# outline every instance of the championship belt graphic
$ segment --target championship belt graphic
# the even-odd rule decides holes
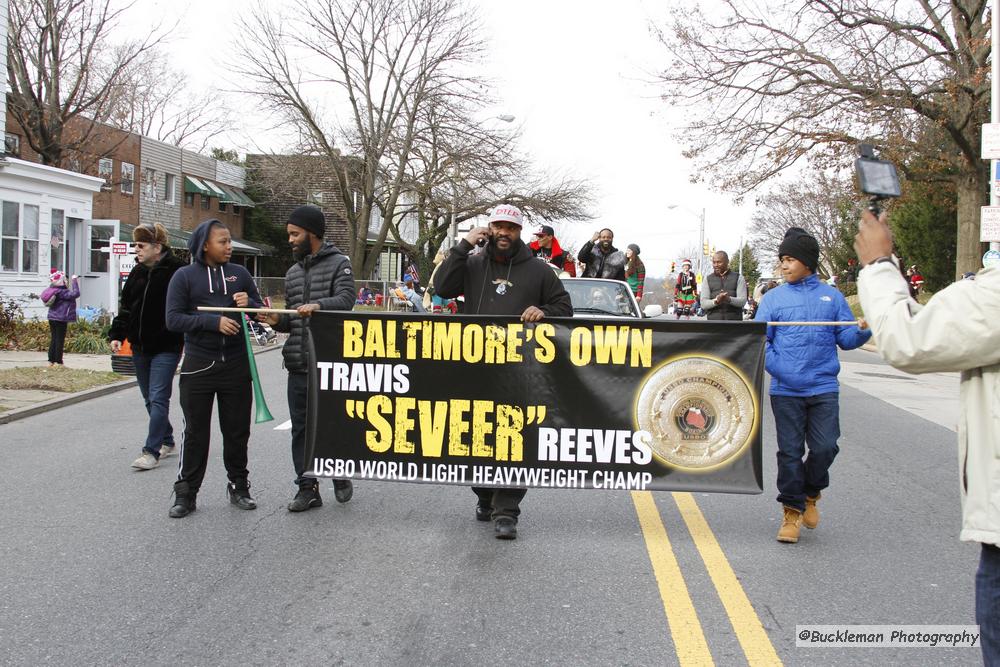
[[[752,388],[740,372],[721,360],[705,356],[687,356],[668,361],[648,376],[638,394],[635,415],[638,428],[652,434],[652,450],[657,459],[669,466],[690,471],[705,471],[721,466],[740,454],[751,441],[758,425],[758,409]]]

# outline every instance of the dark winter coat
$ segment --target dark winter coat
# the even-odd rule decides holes
[[[561,281],[547,264],[536,260],[527,246],[521,241],[509,261],[498,261],[488,250],[470,257],[473,246],[463,238],[440,266],[434,277],[435,294],[443,298],[452,298],[465,294],[464,313],[468,315],[521,315],[528,306],[538,306],[548,317],[573,316],[572,302]]]
[[[199,224],[187,243],[194,262],[176,271],[169,285],[167,295],[166,322],[169,330],[184,333],[185,356],[199,359],[224,361],[247,356],[247,348],[243,335],[226,336],[219,331],[220,319],[225,315],[239,322],[241,314],[233,313],[203,312],[197,310],[198,306],[235,307],[233,294],[246,291],[250,308],[263,306],[256,284],[250,274],[242,265],[228,263],[213,267],[206,264],[203,248],[212,226],[223,224],[217,220],[209,220]]]
[[[168,286],[173,275],[186,265],[167,249],[159,260],[151,267],[138,263],[131,271],[122,290],[119,312],[113,321],[109,333],[109,340],[123,341],[127,339],[135,352],[150,355],[181,352],[183,345],[183,334],[168,330],[166,323],[166,305]]]
[[[351,311],[356,300],[353,274],[349,258],[333,245],[326,243],[316,253],[297,262],[289,268],[285,275],[286,308],[295,309],[302,305],[313,303],[319,304],[322,310]],[[283,348],[284,365],[289,372],[304,372],[309,368],[305,344],[310,333],[304,318],[294,315],[282,314],[275,329],[291,333]]]
[[[78,279],[73,279],[71,289],[64,286],[51,286],[42,292],[41,298],[43,302],[47,302],[54,294],[56,301],[48,310],[47,319],[62,322],[73,322],[77,320],[77,309],[76,302],[80,295]]]
[[[602,251],[600,246],[589,240],[580,250],[577,257],[578,261],[585,265],[583,276],[588,277],[611,279],[625,281],[625,269],[626,259],[624,253],[611,246],[607,252]]]

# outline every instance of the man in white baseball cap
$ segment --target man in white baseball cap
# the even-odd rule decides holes
[[[465,294],[465,315],[513,315],[528,323],[538,322],[545,317],[570,317],[573,313],[571,300],[561,281],[545,263],[536,261],[528,247],[521,239],[523,215],[514,205],[500,204],[489,215],[489,227],[474,228],[454,248],[435,273],[434,284],[436,294],[443,298],[453,298]],[[487,487],[472,487],[478,497],[476,520],[493,522],[497,539],[516,539],[520,504],[526,489]],[[470,256],[471,249],[485,242],[485,252]]]

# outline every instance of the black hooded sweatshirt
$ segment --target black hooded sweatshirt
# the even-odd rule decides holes
[[[465,315],[521,315],[528,306],[537,306],[549,317],[572,316],[573,312],[571,300],[561,281],[549,265],[536,259],[521,239],[515,242],[513,253],[509,259],[495,257],[489,245],[485,252],[469,257],[473,246],[463,238],[440,266],[434,277],[434,285],[437,295],[443,298],[452,298],[465,294]]]
[[[126,337],[135,352],[150,355],[162,353],[180,353],[183,346],[183,335],[168,330],[166,324],[166,301],[168,286],[175,272],[186,265],[171,253],[168,247],[159,260],[150,268],[138,262],[131,271],[126,281],[121,295],[119,312],[113,320],[109,333],[109,340],[125,341]]]
[[[246,291],[250,307],[262,307],[263,303],[253,278],[242,265],[227,263],[211,268],[205,261],[203,249],[211,228],[216,225],[225,226],[219,220],[211,219],[200,224],[194,231],[188,242],[192,263],[178,270],[171,280],[167,294],[166,321],[169,330],[184,333],[185,355],[193,358],[222,361],[243,357],[248,353],[243,335],[224,336],[219,330],[219,323],[224,315],[240,322],[240,313],[199,312],[196,308],[200,306],[235,307],[233,294]]]

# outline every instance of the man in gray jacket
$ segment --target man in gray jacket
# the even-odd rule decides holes
[[[960,372],[960,416],[958,426],[958,449],[961,481],[962,525],[960,540],[981,543],[980,565],[976,576],[976,620],[980,628],[984,664],[1000,665],[1000,454],[1000,435],[996,407],[1000,401],[1000,285],[1000,266],[982,270],[974,280],[959,280],[936,294],[923,307],[910,297],[909,286],[899,271],[898,260],[892,256],[892,235],[884,220],[864,212],[854,245],[863,268],[858,279],[860,300],[880,355],[893,366],[911,373]]]
[[[747,287],[742,275],[736,274],[730,271],[730,261],[727,253],[723,251],[718,251],[712,257],[713,272],[704,278],[700,289],[701,299],[701,305],[707,316],[707,320],[730,320],[743,321],[743,308],[747,300]]]
[[[305,476],[305,431],[307,411],[307,372],[309,365],[307,339],[309,331],[305,321],[316,310],[352,310],[355,302],[355,284],[349,258],[333,245],[325,242],[325,218],[320,208],[305,205],[297,208],[291,213],[286,227],[295,262],[285,276],[286,308],[297,310],[297,315],[284,314],[280,316],[273,314],[260,317],[279,331],[291,333],[283,348],[284,365],[288,372],[287,397],[292,425],[292,459],[296,474],[297,494],[288,506],[289,511],[299,512],[323,505],[316,479]],[[342,503],[349,501],[353,493],[351,480],[334,480],[335,499]]]

